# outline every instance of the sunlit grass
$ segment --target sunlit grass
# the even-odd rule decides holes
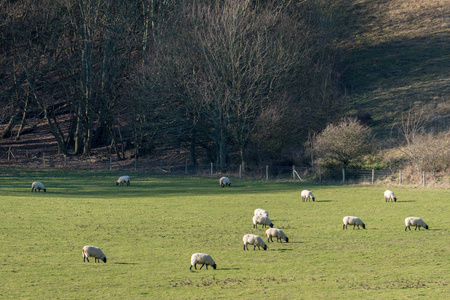
[[[38,171],[27,172],[4,171],[0,177],[0,239],[2,298],[26,298],[30,299],[67,298],[244,298],[276,297],[281,299],[304,298],[412,298],[422,295],[428,298],[441,299],[449,296],[449,193],[447,189],[395,188],[398,203],[385,203],[383,197],[384,186],[319,186],[289,182],[272,182],[232,179],[232,188],[219,188],[218,178],[170,177],[131,174],[131,186],[115,186],[115,181],[120,174],[90,172]],[[264,234],[265,228],[253,229],[251,218],[256,207],[268,210],[275,227],[281,228],[289,237],[290,243],[270,243],[267,251],[243,251],[242,236],[247,233]],[[190,255],[195,252],[210,253],[218,265],[217,269],[189,271]],[[88,243],[102,248],[108,259],[107,263],[82,263],[81,248]],[[408,216],[422,217],[431,229],[405,233],[403,219]],[[358,215],[367,225],[367,230],[342,230],[342,218],[346,215]],[[31,193],[31,181],[41,179],[47,187],[48,193]],[[317,202],[301,202],[300,191],[305,188],[312,189]]]

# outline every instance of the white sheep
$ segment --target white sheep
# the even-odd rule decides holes
[[[277,242],[282,242],[283,238],[287,243],[289,239],[288,238],[282,230],[277,228],[270,228],[266,230],[266,233],[265,233],[268,239],[268,243],[269,241],[273,242],[272,237],[276,237],[277,238]]]
[[[93,257],[95,258],[95,262],[102,260],[105,264],[107,260],[106,257],[106,256],[103,251],[99,248],[94,246],[87,245],[83,247],[82,252],[83,257],[83,261],[84,263],[85,259],[89,262],[88,256],[89,257]]]
[[[230,179],[227,177],[221,177],[219,181],[221,187],[226,187],[226,186],[230,187],[231,185]]]
[[[253,228],[257,228],[258,223],[259,224],[264,226],[262,227],[266,227],[268,226],[272,228],[273,227],[273,223],[272,222],[269,218],[269,217],[264,216],[260,215],[257,215],[253,216]]]
[[[407,227],[411,232],[411,226],[416,226],[415,230],[417,230],[417,228],[423,227],[427,230],[429,229],[428,225],[420,218],[416,217],[407,217],[405,220],[405,226],[406,224],[405,231],[406,231]]]
[[[247,249],[248,251],[248,245],[254,245],[254,251],[256,248],[257,245],[258,247],[259,251],[261,246],[264,250],[267,250],[267,246],[264,242],[260,236],[252,234],[247,234],[243,236],[244,250]]]
[[[201,253],[193,253],[191,257],[191,262],[190,271],[194,265],[195,270],[196,268],[196,264],[202,264],[202,267],[201,265],[200,269],[205,265],[206,265],[206,269],[208,269],[208,265],[212,266],[215,270],[217,266],[217,265],[209,254]]]
[[[126,183],[128,187],[130,184],[130,176],[122,176],[116,181],[116,185],[123,185],[123,183]]]
[[[310,201],[311,199],[314,203],[315,200],[315,197],[313,195],[311,191],[307,190],[303,190],[301,193],[302,202],[304,202],[308,200]]]
[[[365,225],[360,218],[353,216],[347,216],[343,218],[343,224],[344,222],[343,229],[347,229],[347,225],[354,225],[353,230],[357,225],[359,230],[359,226],[362,226],[363,229],[365,229]]]
[[[268,217],[269,215],[268,211],[265,210],[260,208],[256,208],[258,209],[255,209],[254,213],[255,217],[256,215],[260,215]]]
[[[34,190],[35,192],[38,191],[40,192],[41,188],[45,193],[46,191],[46,189],[44,185],[40,182],[34,182],[32,183],[32,187],[31,191],[33,192]]]
[[[385,202],[392,201],[396,202],[397,199],[392,191],[388,190],[387,189],[384,193],[384,196]]]

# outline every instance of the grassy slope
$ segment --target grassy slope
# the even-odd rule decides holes
[[[0,178],[0,213],[1,297],[8,298],[198,298],[256,298],[275,295],[279,298],[391,298],[402,299],[421,295],[435,299],[449,297],[449,219],[448,189],[395,188],[398,203],[385,203],[382,197],[384,186],[311,186],[318,201],[314,203],[301,203],[298,192],[306,186],[293,183],[233,180],[233,188],[219,188],[217,179],[178,177],[154,177],[132,174],[132,186],[117,187],[113,185],[117,176],[109,173],[90,173],[82,177],[82,173],[58,172],[6,172]],[[264,234],[264,229],[252,229],[251,218],[256,207],[267,209],[276,227],[282,228],[290,239],[290,243],[270,243],[268,251],[242,251],[242,236],[246,233]],[[219,268],[189,272],[190,255],[194,252],[211,253]],[[82,263],[81,248],[87,244],[101,246],[108,258],[108,264]],[[423,217],[431,229],[405,233],[403,219],[413,215]],[[367,230],[342,230],[342,217],[346,215],[359,215],[367,225]],[[33,178],[40,178],[48,187],[48,193],[30,193],[30,185]]]
[[[345,64],[348,68],[343,78],[350,87],[349,112],[368,111],[374,119],[374,129],[378,136],[385,139],[390,135],[391,127],[399,124],[401,113],[412,106],[425,107],[431,120],[430,126],[437,130],[448,130],[450,118],[450,53],[448,45],[450,44],[450,2],[443,0],[383,0],[379,1],[355,0],[348,9],[349,16],[348,31],[350,33],[341,45],[347,56]]]

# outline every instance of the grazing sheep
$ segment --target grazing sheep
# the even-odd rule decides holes
[[[265,233],[268,239],[268,243],[269,241],[273,242],[272,237],[276,237],[277,238],[277,242],[282,242],[283,238],[287,243],[289,239],[288,238],[282,230],[277,228],[270,228],[266,230],[266,233]]]
[[[122,176],[116,181],[116,185],[123,185],[123,183],[126,183],[128,187],[130,184],[130,176]]]
[[[231,185],[230,179],[227,177],[221,177],[219,181],[221,187],[226,187],[226,186],[230,187]]]
[[[356,225],[357,227],[358,225],[358,230],[360,225],[364,229],[365,229],[365,225],[362,221],[362,220],[357,217],[353,216],[347,216],[343,218],[343,224],[344,222],[343,229],[347,229],[347,225],[351,225],[355,226],[352,228],[354,229]]]
[[[315,197],[313,195],[311,191],[307,190],[303,190],[301,193],[302,202],[308,201],[312,200],[313,202],[315,201]]]
[[[392,191],[388,190],[387,189],[384,193],[384,196],[385,202],[392,201],[396,202],[397,199]]]
[[[254,245],[254,251],[256,248],[257,245],[258,247],[259,251],[261,246],[264,250],[267,250],[267,246],[264,242],[260,236],[252,234],[247,234],[243,236],[244,250],[247,249],[248,251],[248,245]]]
[[[416,226],[415,230],[417,230],[417,228],[423,227],[427,230],[429,229],[428,225],[420,218],[416,217],[407,217],[405,220],[405,226],[406,224],[405,231],[406,231],[407,227],[411,232],[411,226]]]
[[[93,257],[95,258],[95,262],[102,260],[105,264],[107,260],[105,255],[101,249],[97,247],[88,245],[86,246],[84,246],[82,250],[83,257],[83,261],[84,263],[85,259],[89,262],[88,256],[89,257]]]
[[[257,215],[253,216],[253,228],[257,228],[258,223],[259,224],[264,226],[262,227],[264,227],[268,226],[272,228],[273,227],[273,223],[272,222],[268,217],[260,215]]]
[[[268,211],[267,211],[263,209],[257,208],[254,212],[255,217],[256,215],[260,215],[268,217],[269,215]]]
[[[31,191],[33,192],[34,190],[35,192],[38,191],[40,192],[41,188],[45,193],[46,191],[46,189],[44,185],[40,182],[34,182],[32,183],[32,187]]]
[[[195,270],[196,268],[196,264],[202,264],[202,267],[201,265],[200,269],[205,265],[206,265],[206,269],[208,269],[208,265],[212,266],[215,270],[217,266],[217,265],[209,254],[201,253],[194,253],[191,257],[191,262],[190,271],[194,265]]]

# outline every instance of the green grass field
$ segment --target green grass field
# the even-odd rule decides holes
[[[376,299],[442,299],[450,297],[450,279],[449,190],[406,187],[392,187],[398,198],[398,203],[386,203],[383,198],[384,186],[331,186],[302,183],[232,179],[232,188],[220,188],[216,178],[150,176],[146,174],[131,174],[131,186],[114,186],[119,174],[103,172],[7,170],[0,172],[0,267],[1,281],[0,298],[43,299],[85,299],[108,298],[124,299],[157,298],[169,299],[182,298],[236,298],[255,299],[264,297],[284,299],[353,298]],[[275,227],[283,229],[289,238],[289,243],[268,243],[268,251],[243,250],[242,236],[248,232],[264,236],[265,228],[253,229],[252,216],[255,208],[267,209]],[[191,253],[208,252],[217,263],[217,269],[189,271]],[[88,243],[102,248],[108,259],[107,263],[82,262],[81,248]],[[342,218],[347,215],[358,215],[366,224],[366,230],[342,230]],[[404,219],[409,216],[422,217],[431,229],[405,232]],[[300,191],[305,188],[312,189],[317,202],[301,202]],[[48,193],[31,193],[31,182],[35,180],[43,181]]]

